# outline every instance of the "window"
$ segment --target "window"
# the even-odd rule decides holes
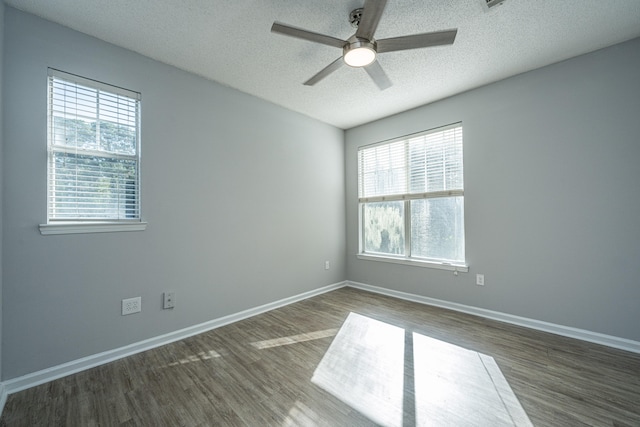
[[[61,223],[140,223],[140,94],[135,92],[50,69],[48,84],[48,187],[47,213],[48,224]]]
[[[386,142],[362,147],[358,151],[358,176],[360,219],[360,254],[406,261],[412,261],[465,267],[464,218],[463,146],[461,124],[456,124]]]

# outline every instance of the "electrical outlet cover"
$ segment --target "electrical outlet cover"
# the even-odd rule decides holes
[[[166,309],[170,309],[174,308],[175,304],[175,292],[171,291],[169,291],[164,293],[163,298],[163,308]]]
[[[127,315],[139,312],[141,311],[141,297],[133,297],[135,298],[123,299],[122,302],[122,315]]]

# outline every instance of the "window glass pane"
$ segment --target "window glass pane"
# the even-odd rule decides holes
[[[445,198],[423,199],[411,201],[411,252],[413,257],[425,258],[433,260],[445,261],[464,262],[465,258],[464,249],[464,197],[447,197]]]
[[[138,212],[136,173],[136,161],[70,154],[54,153],[50,181],[53,186],[52,198],[50,202],[50,209],[55,219],[107,219],[138,218]]]
[[[81,119],[67,118],[60,116],[53,116],[53,122],[52,135],[53,137],[52,144],[56,146],[67,146],[82,150],[94,150],[98,149],[96,134],[96,126],[95,121],[89,121]]]
[[[410,177],[409,190],[412,193],[434,192],[457,189],[463,189],[463,165],[462,142],[462,127],[442,131],[420,136],[408,140]]]
[[[405,242],[404,237],[404,202],[398,201],[394,202],[390,202],[368,203],[363,205],[364,247],[364,252],[370,252],[399,255],[403,255]]]
[[[71,117],[80,117],[94,122],[97,116],[96,109],[96,97],[99,95],[97,90],[61,80],[54,79],[51,88],[51,94],[52,110],[55,115],[61,115]]]
[[[129,155],[135,155],[136,151],[136,132],[134,126],[129,126],[121,125],[106,121],[100,121],[100,139],[102,151],[113,153]]]
[[[406,183],[407,179],[405,146],[404,141],[399,141],[359,151],[359,167],[360,187],[359,191],[360,197],[368,197],[384,195],[402,194],[406,192]]]
[[[119,95],[101,91],[99,99],[100,127],[100,145],[102,150],[114,153],[132,155],[136,153],[136,136],[137,104],[136,100]]]
[[[80,115],[79,105],[69,102],[78,99],[67,95],[59,100],[52,99],[52,133],[53,139],[51,143],[55,146],[64,146],[73,147],[80,150],[98,150],[118,154],[135,155],[137,146],[136,142],[136,126],[137,110],[136,101],[120,96],[107,94],[102,92],[92,94],[98,98],[92,100],[93,108],[99,107],[99,115],[85,111]]]

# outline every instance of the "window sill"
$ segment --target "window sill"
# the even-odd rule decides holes
[[[93,233],[116,232],[144,231],[147,226],[146,222],[121,223],[117,222],[68,222],[64,223],[39,224],[40,234],[45,235],[76,234]]]
[[[442,263],[431,261],[427,261],[412,259],[388,257],[384,256],[367,254],[358,254],[356,258],[363,260],[387,262],[391,263],[421,267],[439,269],[447,270],[457,272],[468,272],[469,268],[467,265]]]

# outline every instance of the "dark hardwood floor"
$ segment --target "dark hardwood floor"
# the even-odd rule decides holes
[[[0,421],[1,426],[237,426],[412,426],[416,425],[461,426],[533,425],[538,426],[640,426],[640,355],[425,305],[408,302],[349,288],[343,288],[192,337],[10,395]]]

